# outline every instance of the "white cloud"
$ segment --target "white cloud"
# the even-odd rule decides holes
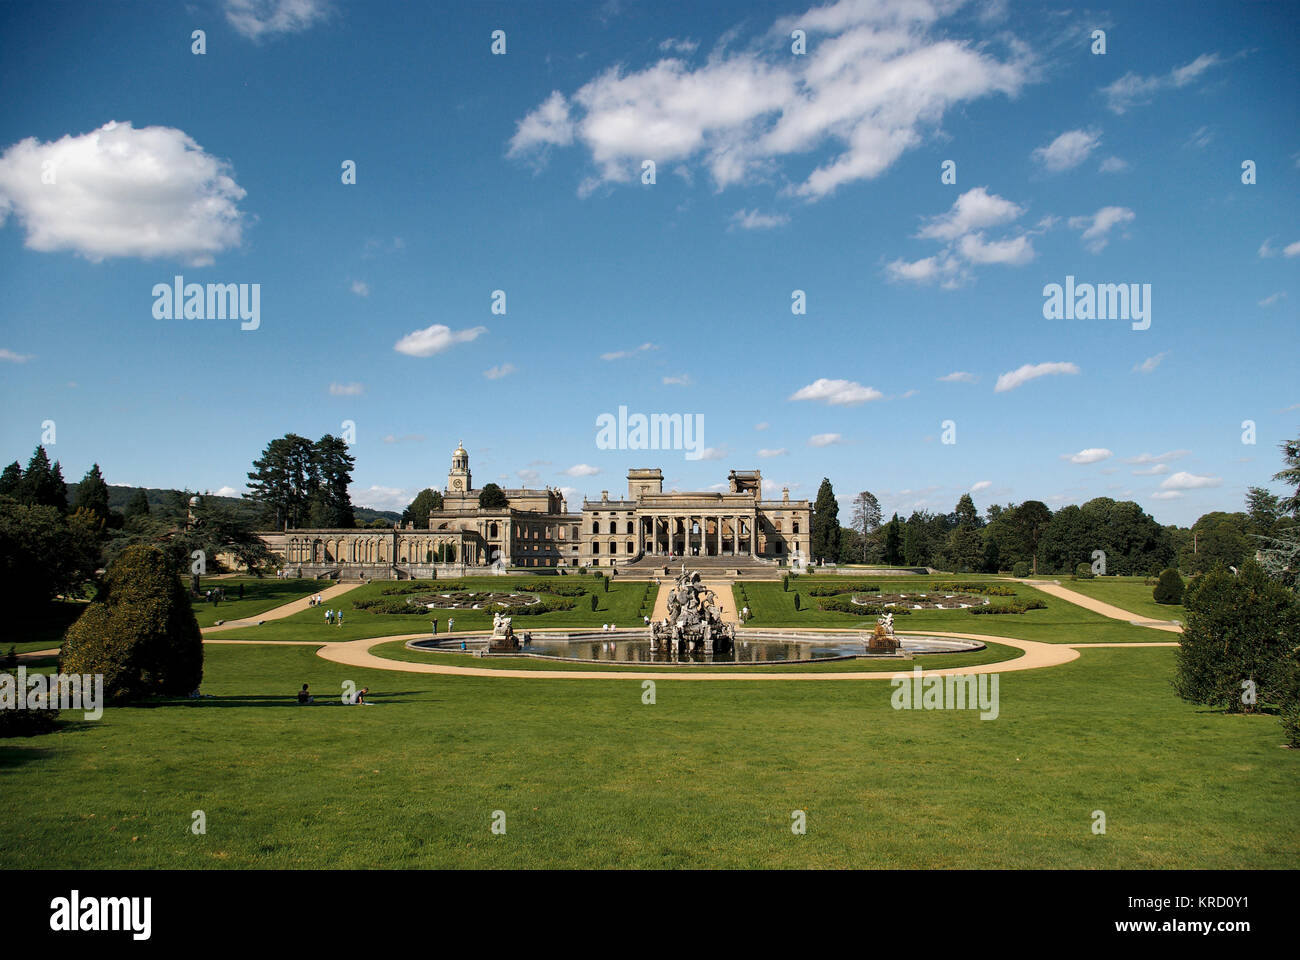
[[[1258,306],[1265,308],[1270,307],[1276,303],[1287,297],[1287,292],[1278,291],[1258,301]]]
[[[525,488],[526,487],[539,484],[540,479],[540,475],[537,471],[530,469],[521,469],[516,472]]]
[[[1035,149],[1032,154],[1033,158],[1050,172],[1062,172],[1073,168],[1084,162],[1100,144],[1100,137],[1095,133],[1079,129],[1062,133],[1046,146]]]
[[[757,210],[740,209],[732,217],[733,226],[748,230],[775,228],[787,224],[790,219],[788,215],[780,214],[764,214]]]
[[[659,50],[665,52],[676,52],[688,54],[694,53],[699,45],[698,41],[685,38],[680,39],[676,38],[668,38],[658,45]]]
[[[989,194],[986,187],[981,186],[970,190],[960,196],[947,213],[931,218],[917,234],[918,238],[949,241],[956,239],[964,234],[1013,221],[1023,215],[1024,209],[1013,202],[995,194]]]
[[[800,401],[804,400],[823,401],[830,405],[856,405],[883,398],[883,394],[875,388],[864,386],[854,381],[820,378],[812,383],[799,389],[787,399],[793,401]]]
[[[1180,471],[1166,478],[1160,485],[1163,490],[1185,490],[1218,487],[1223,483],[1221,478],[1194,474],[1184,471]]]
[[[1110,109],[1118,115],[1136,105],[1149,103],[1159,91],[1180,88],[1194,81],[1206,70],[1223,62],[1217,54],[1202,54],[1194,60],[1163,75],[1142,76],[1129,72],[1101,90]]]
[[[565,475],[573,477],[584,477],[593,476],[601,472],[600,468],[595,467],[584,463],[580,463],[561,471]]]
[[[757,455],[762,458],[769,458],[787,455],[789,451],[785,448],[769,449],[764,448],[757,451]]]
[[[553,91],[541,105],[518,122],[516,132],[510,143],[509,156],[518,157],[552,146],[569,146],[573,141],[575,126],[571,118],[569,105],[565,97],[558,91]]]
[[[1123,462],[1137,465],[1144,464],[1167,463],[1184,457],[1190,454],[1189,450],[1170,450],[1157,456],[1145,452],[1135,457],[1127,458]]]
[[[1103,160],[1099,168],[1099,172],[1104,173],[1121,173],[1129,169],[1129,163],[1120,157],[1114,156],[1110,156]]]
[[[1203,125],[1193,132],[1186,142],[1185,146],[1203,150],[1214,139],[1214,132],[1207,126]]]
[[[332,382],[329,387],[329,393],[333,396],[357,396],[362,394],[364,389],[363,385],[358,382],[344,383]]]
[[[716,448],[714,447],[707,447],[702,450],[697,459],[708,461],[713,461],[725,459],[728,455],[727,447]]]
[[[758,431],[763,431],[769,429],[771,423],[765,422],[761,422],[756,424],[754,429]]]
[[[240,33],[253,41],[277,34],[299,32],[307,29],[327,14],[327,4],[321,0],[224,0],[227,21]]]
[[[495,365],[484,371],[483,376],[488,379],[495,380],[503,378],[517,371],[517,369],[511,362],[499,365]]]
[[[823,433],[811,436],[808,441],[808,445],[815,447],[824,447],[841,443],[843,439],[842,435],[838,433]]]
[[[1087,448],[1073,454],[1062,454],[1060,459],[1067,460],[1073,464],[1084,465],[1101,462],[1113,456],[1112,451],[1104,448]]]
[[[357,505],[379,510],[404,510],[414,500],[414,494],[402,488],[396,488],[377,485],[373,485],[368,488],[352,495],[353,502]]]
[[[662,378],[663,385],[670,385],[687,386],[691,385],[693,381],[688,374],[683,374],[678,376],[666,376]]]
[[[948,38],[934,24],[953,8],[923,0],[901,3],[842,0],[775,23],[769,35],[782,38],[741,47],[720,42],[706,61],[696,66],[671,56],[639,70],[615,66],[593,78],[566,99],[558,91],[521,121],[508,149],[517,157],[575,140],[585,148],[595,169],[579,189],[586,194],[600,184],[633,182],[643,159],[652,157],[659,165],[695,163],[708,171],[718,189],[763,179],[780,180],[776,166],[784,159],[802,157],[829,144],[836,153],[789,190],[811,201],[827,196],[846,184],[879,176],[906,151],[920,145],[952,107],[997,94],[1015,96],[1030,79],[1029,53],[1016,46],[1008,60],[999,60],[976,45]],[[790,57],[789,32],[796,26],[806,31],[816,56]]]
[[[1110,230],[1118,225],[1131,222],[1135,219],[1135,214],[1131,209],[1117,206],[1108,206],[1099,209],[1092,215],[1071,217],[1068,222],[1071,229],[1082,230],[1081,238],[1092,253],[1099,253],[1108,244]]]
[[[1153,372],[1168,353],[1162,352],[1146,359],[1132,368],[1132,372],[1148,374]]]
[[[988,480],[982,480],[984,481],[979,481],[972,485],[969,490],[970,493],[976,493],[992,487],[992,481]]]
[[[1032,242],[1026,234],[1000,241],[985,242],[983,232],[963,236],[958,245],[958,250],[971,264],[995,264],[1022,265],[1032,260],[1035,254]]]
[[[414,331],[398,340],[393,349],[408,356],[425,357],[436,355],[458,344],[472,341],[487,331],[486,327],[481,326],[455,331],[442,324],[435,324],[426,328]]]
[[[1157,491],[1150,494],[1150,498],[1157,500],[1172,500],[1181,498],[1185,495],[1179,491]]]
[[[412,434],[402,435],[400,437],[390,434],[383,437],[381,442],[390,445],[411,442],[422,442],[426,440],[426,436],[419,434]]]
[[[1288,258],[1295,257],[1300,255],[1300,241],[1296,241],[1286,246],[1283,251],[1283,255]]]
[[[351,292],[362,297],[368,297],[370,293],[370,288],[368,284],[363,281],[356,280],[351,283]]]
[[[6,348],[0,348],[0,360],[16,363],[25,363],[34,358],[34,355],[17,353]]]
[[[939,382],[949,382],[974,383],[978,382],[978,377],[971,373],[963,371],[956,371],[938,378]]]
[[[1016,388],[1032,380],[1043,376],[1064,374],[1075,375],[1080,373],[1079,369],[1073,362],[1047,362],[1043,363],[1023,365],[1014,371],[1001,374],[998,379],[995,386],[995,392],[1005,392]]]
[[[925,284],[940,280],[945,288],[957,288],[970,278],[969,266],[992,264],[1023,265],[1035,257],[1032,241],[1027,233],[996,240],[985,241],[985,229],[1006,224],[1019,218],[1024,212],[1024,208],[1000,196],[988,193],[986,187],[976,187],[959,196],[948,212],[928,219],[915,236],[919,239],[942,240],[946,245],[935,255],[912,261],[900,258],[887,263],[885,269],[890,279]]]
[[[156,126],[136,129],[128,122],[110,122],[95,131],[46,143],[31,137],[11,146],[0,157],[0,226],[11,211],[26,229],[26,247],[42,252],[71,251],[95,263],[111,257],[175,257],[190,265],[210,265],[215,254],[240,244],[244,215],[236,206],[246,192],[234,181],[228,164],[206,153],[187,133],[175,128]],[[43,183],[43,171],[54,177],[54,183]]]
[[[601,360],[610,361],[632,357],[640,353],[658,349],[657,345],[648,342],[644,343],[632,350],[624,350],[605,353],[601,355]]]
[[[1142,476],[1148,476],[1161,475],[1167,473],[1169,469],[1168,465],[1164,463],[1157,463],[1145,469],[1136,469],[1132,471],[1133,475]]]
[[[225,497],[236,497],[241,495],[242,491],[228,485],[225,485],[214,491],[214,495]]]

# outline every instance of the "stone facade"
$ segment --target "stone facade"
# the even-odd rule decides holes
[[[468,454],[461,444],[453,454],[441,510],[431,512],[425,526],[328,530],[292,529],[261,534],[269,547],[281,556],[291,575],[385,578],[448,576],[505,568],[546,568],[657,566],[675,557],[731,559],[737,564],[779,564],[797,554],[809,557],[812,509],[808,500],[791,500],[787,489],[780,500],[762,500],[762,478],[758,470],[730,470],[727,491],[688,492],[664,491],[661,469],[630,469],[626,499],[611,500],[606,490],[599,500],[585,500],[580,512],[570,512],[562,492],[554,489],[504,489],[507,506],[491,510],[478,507],[481,490],[473,487]]]

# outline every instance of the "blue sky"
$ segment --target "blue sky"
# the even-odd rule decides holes
[[[663,466],[669,487],[707,490],[734,468],[761,468],[770,489],[810,497],[826,475],[843,499],[869,488],[887,511],[947,510],[969,489],[978,506],[1037,497],[1054,507],[1099,496],[1136,500],[1163,522],[1187,524],[1209,509],[1240,509],[1244,490],[1280,468],[1277,443],[1298,433],[1297,308],[1300,304],[1300,83],[1295,4],[1124,3],[1088,11],[1042,4],[929,2],[400,4],[209,0],[184,4],[6,4],[0,7],[0,285],[0,454],[25,461],[51,419],[57,434],[48,451],[74,480],[97,460],[110,483],[237,491],[265,442],[291,431],[314,437],[356,423],[354,503],[399,510],[423,486],[441,487],[457,440],[468,446],[476,483],[566,487],[570,501],[624,489],[627,467]],[[703,415],[706,455],[596,448],[596,417],[618,411]],[[155,319],[153,287],[181,274],[187,282],[261,284],[260,328],[223,319]],[[1120,319],[1045,320],[1043,287],[1076,282],[1151,284],[1150,329]],[[1106,31],[1106,54],[1091,53],[1093,30]],[[806,292],[807,313],[791,313],[792,291]],[[806,31],[806,54],[792,53],[792,30]],[[492,291],[506,291],[506,315],[492,313]],[[206,53],[192,53],[193,30],[205,30]],[[642,161],[655,161],[655,184],[642,184]],[[496,29],[505,30],[506,54],[490,52]],[[340,182],[346,160],[356,162],[356,184]],[[1256,444],[1242,443],[1244,420],[1256,423]],[[940,182],[946,160],[956,163],[956,184]]]

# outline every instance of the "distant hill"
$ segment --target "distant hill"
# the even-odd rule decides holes
[[[122,511],[131,498],[140,490],[144,490],[151,509],[165,506],[175,496],[181,492],[173,489],[146,488],[118,485],[108,485],[109,507],[113,510]],[[206,501],[224,505],[236,512],[252,517],[256,515],[256,508],[251,502],[240,497],[221,496],[209,493],[200,493]],[[373,520],[381,519],[391,523],[400,520],[401,512],[376,510],[368,507],[353,506],[358,526],[368,526]],[[74,502],[79,483],[68,483],[68,503]]]

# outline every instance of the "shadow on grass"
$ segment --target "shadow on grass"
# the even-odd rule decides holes
[[[129,708],[144,709],[153,709],[169,707],[185,707],[190,708],[213,707],[219,708],[244,707],[294,708],[332,706],[351,706],[343,703],[338,697],[317,697],[312,704],[299,704],[295,694],[285,695],[207,695],[197,698],[154,699],[122,705]],[[443,702],[437,699],[429,699],[419,696],[420,691],[395,691],[369,694],[367,699],[376,704],[391,703],[428,702],[432,703]]]

